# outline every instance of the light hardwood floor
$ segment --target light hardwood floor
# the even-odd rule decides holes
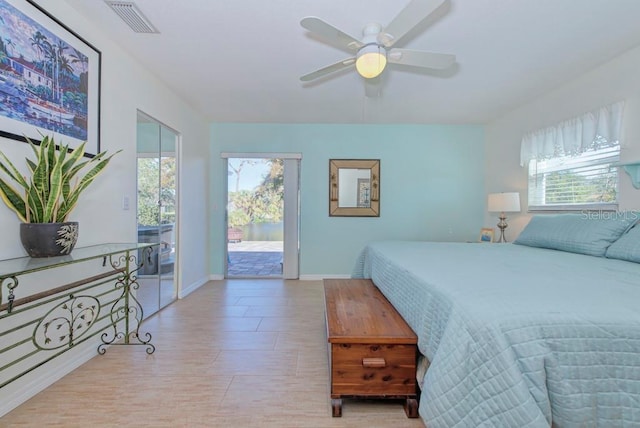
[[[145,321],[140,331],[151,332],[157,351],[149,356],[141,346],[117,346],[109,348],[105,356],[98,356],[0,419],[0,427],[232,427],[236,428],[253,427],[425,427],[420,419],[407,419],[400,402],[389,402],[345,400],[342,418],[331,418],[328,376],[327,346],[322,281],[238,280],[211,282]]]

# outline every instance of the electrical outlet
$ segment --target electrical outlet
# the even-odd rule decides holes
[[[122,209],[125,210],[129,210],[130,208],[130,200],[128,196],[126,195],[124,195],[122,199]]]

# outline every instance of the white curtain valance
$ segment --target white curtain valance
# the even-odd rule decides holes
[[[619,144],[621,134],[624,100],[599,109],[549,127],[538,130],[525,134],[521,143],[521,166],[526,166],[531,159],[540,160],[570,155],[576,155],[590,149],[603,148]]]

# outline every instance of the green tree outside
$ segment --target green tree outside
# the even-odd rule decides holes
[[[276,223],[282,221],[282,216],[284,200],[284,163],[283,159],[267,159],[263,161],[269,164],[269,170],[263,178],[261,183],[252,190],[239,190],[236,182],[236,191],[229,192],[229,216],[228,221],[229,227],[240,227],[248,224],[267,223]],[[236,180],[242,168],[236,167],[231,169],[236,173]]]
[[[545,176],[546,185],[546,189],[570,189],[568,192],[564,192],[560,194],[551,190],[547,190],[545,194],[545,200],[547,204],[560,204],[573,203],[577,204],[588,203],[597,203],[612,202],[616,201],[616,176],[615,172],[610,172],[598,178],[590,178],[574,173],[566,171],[551,172]]]
[[[176,165],[175,158],[171,157],[164,157],[162,158],[138,158],[138,224],[144,226],[156,226],[162,224],[174,223],[176,219],[175,209],[176,205],[176,196],[175,175]],[[162,214],[158,202],[161,202],[162,210]]]

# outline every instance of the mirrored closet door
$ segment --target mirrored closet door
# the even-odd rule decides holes
[[[177,299],[176,260],[177,250],[176,246],[177,204],[177,155],[178,133],[145,114],[138,111],[137,122],[137,221],[138,243],[155,243],[150,254],[138,254],[144,264],[138,273],[139,288],[136,294],[142,306],[145,318],[161,309]]]

